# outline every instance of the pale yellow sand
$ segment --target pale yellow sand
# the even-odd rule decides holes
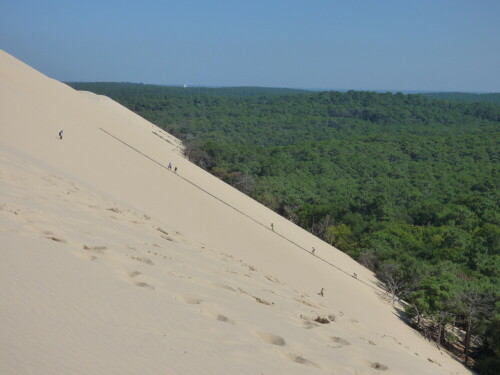
[[[78,92],[39,73],[0,50],[0,374],[432,374],[466,374],[470,372],[404,324],[390,304],[386,302],[371,273],[341,253],[183,159],[181,142],[106,97]],[[170,162],[179,168],[177,175],[165,168]],[[315,322],[317,316],[332,320],[328,325]],[[307,252],[314,246],[319,259]],[[63,141],[56,135],[64,128]],[[325,287],[324,297],[317,295]]]

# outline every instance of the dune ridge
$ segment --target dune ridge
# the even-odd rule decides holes
[[[182,156],[182,142],[108,98],[75,90],[38,72],[0,50],[0,178],[1,306],[0,313],[0,373],[31,374],[63,373],[80,374],[256,374],[380,374],[466,374],[471,372],[405,325],[379,289],[373,274],[340,252],[192,164]],[[168,162],[179,168],[177,174],[167,168]],[[65,131],[62,140],[57,135],[61,129]],[[316,247],[316,257],[307,250]]]

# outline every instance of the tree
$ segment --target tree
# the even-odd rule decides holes
[[[412,292],[409,296],[410,302],[414,305],[414,309],[419,312],[420,315],[429,317],[437,326],[437,331],[436,342],[438,347],[444,343],[446,326],[453,321],[454,300],[456,300],[457,288],[457,284],[455,276],[448,272],[444,272],[438,275],[423,279],[420,284],[417,291]]]
[[[476,362],[475,369],[482,375],[494,375],[498,374],[498,368],[500,368],[500,315],[497,314],[490,323],[485,335],[484,346],[482,352]]]
[[[278,209],[280,205],[280,201],[278,197],[272,193],[268,191],[262,191],[255,195],[255,199],[260,202],[260,203],[273,210],[277,210]]]
[[[332,216],[328,214],[324,216],[318,221],[313,223],[309,231],[318,237],[322,238],[326,238],[327,232],[330,227],[335,224],[335,221]]]
[[[290,221],[296,224],[298,221],[298,216],[295,212],[297,208],[297,206],[283,205],[280,214]]]
[[[239,190],[245,194],[250,195],[255,189],[257,185],[257,183],[255,179],[252,175],[246,174],[239,174],[238,176],[234,178],[234,186]]]
[[[209,169],[212,165],[213,161],[213,157],[204,149],[204,143],[197,141],[189,142],[185,143],[184,153],[188,158],[192,162],[204,169]]]
[[[391,301],[394,306],[396,297],[402,294],[405,290],[406,284],[403,275],[402,267],[396,263],[388,262],[387,263],[383,263],[376,273],[376,275],[383,283],[385,287],[387,292],[391,295]]]
[[[352,232],[350,228],[345,224],[340,224],[336,226],[327,226],[325,233],[325,238],[327,242],[336,247],[346,252],[350,250],[354,244]]]
[[[362,251],[358,258],[358,262],[360,263],[367,268],[373,271],[375,271],[375,270],[378,266],[379,261],[373,249],[367,249]]]
[[[484,318],[491,314],[494,308],[495,294],[490,285],[485,285],[477,281],[467,283],[466,287],[458,291],[459,303],[460,303],[459,310],[463,316],[466,324],[464,343],[464,361],[467,365],[469,358],[470,344],[473,331],[481,318]],[[498,294],[495,298],[498,299]]]

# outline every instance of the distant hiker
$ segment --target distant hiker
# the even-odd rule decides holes
[[[357,273],[354,272],[353,275],[354,278],[357,279]]]
[[[274,225],[275,224],[271,223],[271,228],[274,233]]]
[[[179,168],[175,167],[174,172],[175,173],[177,173],[177,169]]]
[[[63,137],[63,130],[59,130],[61,131],[57,134],[59,134],[59,138],[62,139]]]
[[[168,167],[169,171],[170,170],[172,169],[172,165],[171,162],[169,162]]]
[[[327,289],[321,288],[320,292],[317,294],[323,297],[324,295],[324,291],[327,291],[325,290]]]
[[[312,252],[313,256],[315,253],[315,249],[316,248],[312,247]]]

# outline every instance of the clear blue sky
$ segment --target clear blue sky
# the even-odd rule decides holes
[[[48,76],[64,81],[123,81],[148,83],[235,86],[245,85],[254,86],[338,89],[463,91],[500,92],[500,0],[220,0],[76,0],[0,0],[0,48],[22,60]]]

